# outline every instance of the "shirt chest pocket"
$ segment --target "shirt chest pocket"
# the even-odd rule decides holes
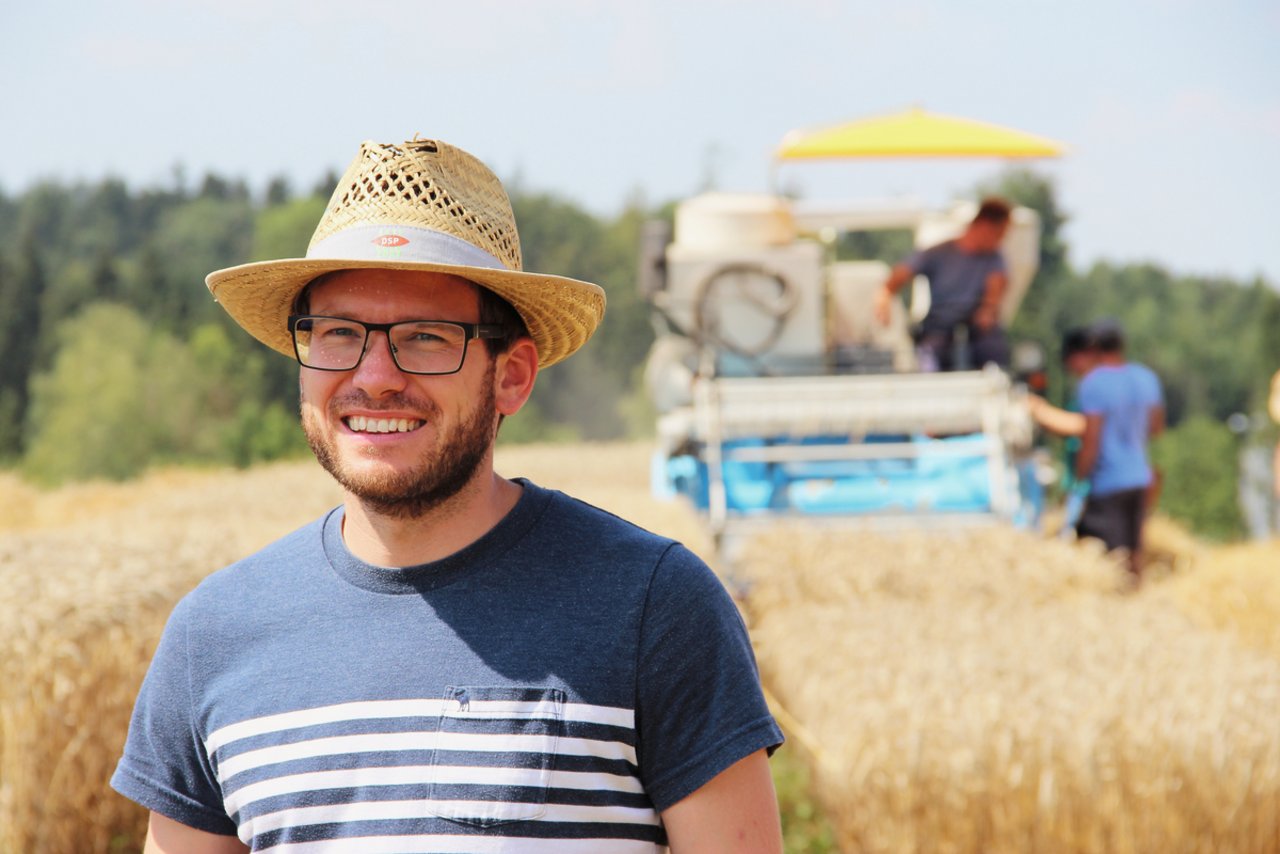
[[[565,693],[560,689],[531,687],[450,686],[446,688],[432,755],[432,782],[428,798],[433,815],[481,827],[539,818],[546,812],[546,797],[564,724]]]

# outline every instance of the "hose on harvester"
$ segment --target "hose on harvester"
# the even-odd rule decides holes
[[[741,356],[754,359],[768,352],[776,345],[799,302],[800,291],[780,274],[760,264],[743,262],[724,265],[715,269],[700,282],[696,291],[693,314],[694,336],[703,346],[709,344]],[[770,322],[768,333],[757,343],[750,345],[736,341],[722,330],[724,310],[718,307],[732,302],[753,306]],[[745,287],[744,282],[767,282],[767,288],[776,289],[776,294],[763,294],[756,288]]]

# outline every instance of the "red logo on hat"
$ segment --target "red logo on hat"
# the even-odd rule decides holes
[[[407,238],[394,234],[380,235],[372,241],[375,245],[382,247],[397,247],[405,245],[410,242]]]

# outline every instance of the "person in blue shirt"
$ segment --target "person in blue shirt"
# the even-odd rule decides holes
[[[1010,223],[1011,207],[1004,199],[989,198],[982,201],[976,214],[959,237],[918,252],[894,267],[878,293],[875,314],[881,324],[888,324],[891,302],[898,291],[917,276],[926,276],[930,287],[930,307],[918,331],[917,346],[922,371],[976,369],[991,361],[1004,367],[1009,361],[1008,341],[999,323],[1000,306],[1008,283],[1007,269],[1000,248]]]
[[[1163,431],[1165,424],[1164,396],[1158,377],[1146,366],[1126,360],[1123,331],[1117,322],[1105,321],[1095,325],[1096,363],[1080,383],[1079,400],[1085,423],[1075,467],[1076,477],[1090,482],[1090,491],[1077,527],[1079,536],[1101,539],[1108,550],[1123,549],[1128,552],[1128,565],[1136,584],[1142,577],[1142,532],[1156,475],[1148,456],[1148,441]]]

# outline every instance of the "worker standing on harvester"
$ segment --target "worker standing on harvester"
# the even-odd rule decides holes
[[[921,371],[965,370],[993,362],[1005,367],[1009,358],[1008,341],[999,323],[1000,306],[1008,283],[1007,268],[999,249],[1010,224],[1011,206],[1005,200],[992,197],[982,201],[974,218],[959,237],[918,252],[894,267],[878,293],[875,309],[877,319],[883,326],[889,323],[891,303],[896,293],[918,275],[926,276],[930,286],[930,306],[917,335],[917,350]]]

